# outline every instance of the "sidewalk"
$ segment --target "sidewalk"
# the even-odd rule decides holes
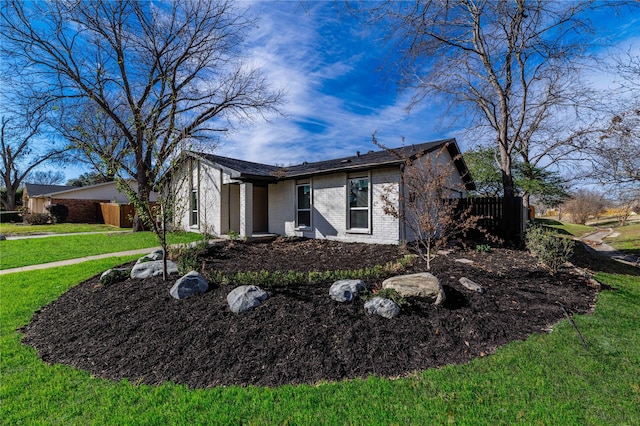
[[[160,249],[160,247],[150,247],[152,248],[139,249],[120,252],[108,253],[90,256],[47,263],[14,268],[10,269],[0,270],[0,275],[35,270],[45,269],[54,267],[65,266],[81,263],[88,261],[103,259],[112,257],[116,257],[134,255],[144,255]]]
[[[611,246],[603,242],[603,239],[613,234],[613,228],[608,228],[606,229],[600,229],[596,232],[583,237],[581,240],[590,249],[600,254],[629,265],[634,266],[640,266],[640,260],[637,256],[627,255],[618,251]]]
[[[114,231],[98,231],[90,232],[68,233],[64,233],[58,234],[54,233],[50,233],[30,235],[5,235],[6,240],[10,240],[31,239],[52,237],[69,236],[84,235],[103,234],[126,233],[131,233],[131,230],[127,230],[121,231],[116,230]]]
[[[112,257],[116,257],[138,255],[144,255],[152,252],[156,250],[161,250],[161,247],[152,247],[140,249],[87,256],[88,257],[77,258],[27,266],[8,269],[0,270],[0,276],[12,273],[44,269],[55,267],[72,265],[89,261],[109,258]],[[215,238],[208,241],[209,245],[226,240],[222,238]],[[177,244],[170,246],[173,247],[180,246],[184,244]],[[187,243],[191,245],[195,243]]]

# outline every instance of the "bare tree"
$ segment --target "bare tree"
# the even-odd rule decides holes
[[[584,224],[592,217],[596,218],[604,211],[606,203],[603,194],[599,192],[584,188],[582,188],[575,191],[571,199],[564,203],[563,207],[563,211],[572,215],[573,222],[580,224]]]
[[[119,170],[123,169],[123,164],[131,159],[130,150],[123,135],[114,121],[94,102],[86,100],[73,108],[61,112],[56,127],[65,139],[69,141],[72,149],[67,153],[79,162],[88,165],[93,172],[93,178],[102,182],[113,181]],[[127,168],[132,170],[136,167],[127,163]]]
[[[629,54],[615,58],[613,68],[608,71],[614,72],[620,77],[615,98],[620,99],[619,105],[615,105],[616,111],[609,113],[609,120],[603,120],[606,124],[586,148],[590,152],[593,166],[592,178],[600,183],[626,187],[636,190],[640,190],[640,56]]]
[[[418,254],[427,264],[427,269],[430,269],[430,263],[436,255],[437,249],[443,246],[451,238],[463,234],[476,226],[479,217],[471,215],[471,209],[459,210],[456,198],[451,198],[453,194],[464,191],[464,186],[454,181],[449,161],[442,161],[447,154],[446,145],[436,152],[407,158],[399,152],[395,154],[404,160],[404,168],[402,172],[402,189],[391,186],[385,187],[381,196],[383,212],[401,220],[412,234],[411,239],[415,241],[415,248]],[[376,140],[374,135],[374,143],[378,144]]]
[[[595,6],[593,1],[550,2],[545,0],[487,1],[456,0],[450,1],[389,1],[363,7],[374,22],[384,24],[388,36],[401,58],[394,69],[400,74],[402,85],[418,90],[412,105],[439,96],[451,102],[448,114],[463,111],[466,118],[475,124],[476,134],[482,129],[489,139],[495,142],[498,153],[504,196],[514,196],[513,160],[516,154],[530,170],[566,158],[577,149],[569,143],[573,126],[579,124],[579,112],[586,89],[578,77],[585,50],[589,43],[590,23],[582,14]]]
[[[30,183],[38,184],[43,185],[60,185],[64,183],[65,179],[65,174],[58,170],[52,170],[42,171],[34,171],[29,175],[28,179]]]
[[[2,9],[3,53],[38,77],[37,87],[48,95],[50,103],[63,112],[89,101],[117,128],[127,160],[121,163],[120,178],[134,177],[137,184],[136,191],[131,193],[137,206],[149,206],[149,194],[159,182],[170,160],[179,148],[193,140],[215,141],[217,135],[231,128],[233,120],[252,120],[276,110],[283,93],[269,89],[259,70],[245,65],[242,60],[242,50],[247,32],[256,22],[227,0],[161,2],[115,1],[99,0],[88,2],[57,1],[28,3],[16,0],[6,2]],[[100,144],[89,145],[100,158],[109,155]]]
[[[0,120],[0,146],[2,153],[2,166],[0,173],[7,193],[4,202],[6,210],[16,210],[15,195],[19,188],[32,171],[41,164],[56,158],[62,152],[47,141],[43,143],[39,138],[45,119],[41,114],[24,111],[20,114],[2,116]]]

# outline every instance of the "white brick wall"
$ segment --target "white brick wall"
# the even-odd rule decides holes
[[[208,232],[216,235],[220,235],[221,213],[220,209],[221,203],[221,172],[207,164],[194,159],[183,163],[182,167],[174,173],[172,185],[176,196],[174,224],[178,227],[189,231],[200,232]],[[192,183],[198,190],[198,226],[190,225],[191,211],[190,200]],[[191,180],[189,174],[193,170]]]
[[[275,234],[293,236],[295,225],[295,181],[283,181],[276,184],[270,184],[268,188],[268,212],[269,232]]]
[[[370,232],[359,233],[347,231],[347,184],[348,176],[345,172],[321,176],[317,176],[310,180],[312,187],[312,224],[311,229],[295,230],[295,181],[289,180],[269,185],[269,232],[291,236],[302,236],[310,238],[322,238],[339,240],[351,242],[362,242],[391,244],[398,243],[400,236],[400,229],[398,220],[383,213],[380,199],[385,187],[391,182],[397,192],[399,176],[399,169],[389,169],[375,170],[370,173],[371,197],[371,208],[370,212],[371,226]]]
[[[303,236],[311,238],[323,238],[354,242],[382,243],[389,244],[397,243],[405,237],[402,233],[399,220],[384,213],[381,197],[388,188],[393,192],[392,199],[397,207],[401,177],[399,167],[373,170],[362,175],[370,177],[370,228],[368,232],[355,232],[347,229],[347,185],[349,177],[348,173],[337,173],[313,177],[306,181],[312,184],[312,228],[301,230],[295,228],[295,210],[296,180],[287,180],[268,185],[268,229],[270,233],[291,236]],[[248,191],[241,198],[239,185],[223,185],[226,176],[219,170],[203,162],[199,166],[200,173],[194,177],[194,182],[199,183],[199,207],[200,221],[197,229],[191,229],[189,225],[190,214],[189,201],[190,194],[189,165],[188,161],[176,172],[173,184],[179,194],[180,199],[175,221],[180,228],[201,232],[206,231],[219,235],[226,234],[232,221],[232,227],[249,229],[251,219],[234,210],[229,217],[228,204],[233,195],[247,201]],[[437,161],[452,162],[446,151]],[[454,168],[453,183],[462,182]],[[237,223],[242,216],[244,227]],[[237,200],[231,204],[237,206]],[[192,160],[195,166],[198,161]],[[230,189],[234,190],[232,195]]]

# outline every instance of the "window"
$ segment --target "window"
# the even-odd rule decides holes
[[[190,225],[193,226],[197,226],[198,224],[198,193],[197,189],[193,188],[191,192],[191,218]]]
[[[348,185],[348,208],[348,217],[349,223],[348,227],[351,229],[369,229],[369,178],[367,177],[349,178]]]
[[[311,185],[307,183],[305,184],[300,184],[296,186],[296,227],[311,227]]]

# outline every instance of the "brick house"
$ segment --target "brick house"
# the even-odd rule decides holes
[[[28,207],[30,213],[49,213],[46,209],[50,204],[62,204],[68,207],[69,211],[68,222],[79,223],[102,223],[100,203],[114,203],[128,204],[130,201],[127,195],[118,190],[115,182],[107,182],[88,186],[80,187],[53,185],[41,185],[26,183],[23,195],[23,205]],[[151,193],[151,201],[156,201],[157,193]]]
[[[398,219],[384,213],[381,195],[390,188],[396,195],[396,203],[403,198],[402,172],[406,158],[424,158],[428,155],[437,160],[450,163],[452,170],[451,197],[466,197],[467,190],[473,189],[474,185],[455,140],[449,139],[382,151],[374,151],[349,157],[285,167],[272,166],[209,154],[186,151],[172,172],[170,186],[177,199],[173,226],[195,232],[207,232],[213,235],[225,235],[233,231],[243,238],[264,234],[332,239],[350,242],[397,243],[411,239],[410,230]],[[420,167],[417,160],[411,167]]]

